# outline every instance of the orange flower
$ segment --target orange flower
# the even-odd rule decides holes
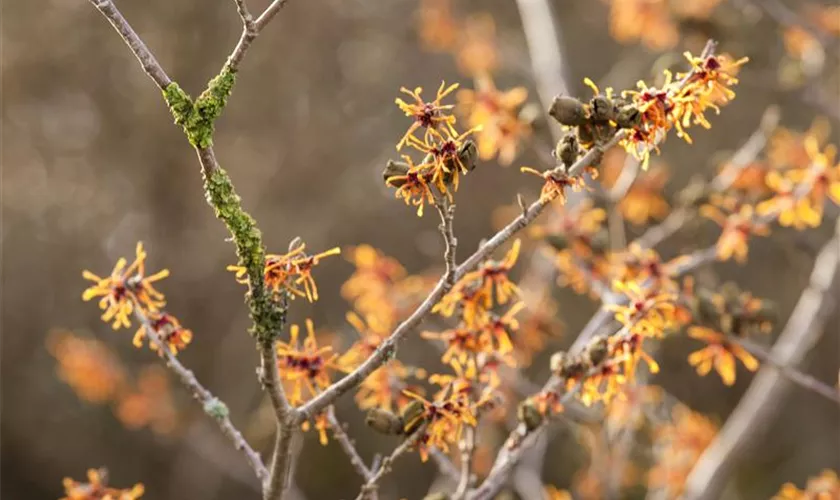
[[[797,197],[797,184],[790,175],[798,171],[792,171],[786,176],[776,171],[772,171],[767,174],[766,183],[776,194],[773,198],[764,201],[756,205],[756,213],[761,216],[776,216],[781,225],[787,227],[792,226],[797,229],[803,229],[807,227],[818,227],[821,221],[821,213],[814,209],[808,199]]]
[[[746,261],[748,253],[748,242],[751,235],[765,236],[769,234],[769,229],[766,224],[756,220],[754,216],[754,210],[751,205],[741,204],[739,209],[737,203],[725,198],[714,198],[713,203],[702,206],[700,210],[701,215],[713,220],[724,229],[717,243],[717,256],[719,260],[727,260],[734,257],[737,262],[742,263]],[[720,208],[727,209],[730,213],[726,215]]]
[[[670,494],[679,497],[683,490],[685,481],[698,459],[714,438],[717,432],[717,428],[709,419],[702,415],[694,412],[680,404],[672,409],[672,421],[660,426],[655,433],[655,443],[658,450],[656,457],[656,463],[649,473],[648,478],[648,487],[653,490],[663,488]]]
[[[585,185],[583,178],[580,176],[570,176],[560,169],[555,168],[541,172],[529,167],[521,167],[520,171],[538,176],[544,180],[544,184],[541,190],[540,199],[545,202],[549,202],[559,198],[561,205],[565,205],[566,200],[565,190],[570,187],[575,191],[580,191]]]
[[[457,95],[462,114],[467,117],[469,127],[480,127],[480,131],[477,135],[479,157],[486,160],[494,157],[498,154],[501,165],[508,165],[512,162],[523,139],[532,133],[530,125],[519,118],[518,111],[527,98],[527,90],[523,87],[517,87],[504,92],[498,90],[489,75],[481,75],[476,78],[476,90],[460,90]]]
[[[104,403],[110,400],[119,392],[125,381],[125,372],[116,354],[100,341],[93,338],[86,338],[74,335],[72,331],[58,330],[49,333],[47,340],[47,349],[58,363],[56,370],[60,379],[69,385],[80,399],[94,403]]]
[[[668,178],[667,170],[661,165],[640,174],[636,179],[618,204],[618,209],[626,220],[636,225],[643,225],[652,220],[662,219],[668,214],[670,207],[665,199],[663,190]],[[602,166],[604,186],[610,188],[620,176],[623,162],[614,162]]]
[[[516,332],[519,328],[519,322],[515,317],[521,310],[525,308],[525,303],[520,301],[512,305],[508,311],[502,316],[492,316],[481,328],[480,335],[488,340],[484,344],[492,347],[492,349],[503,355],[513,351],[513,344],[509,334]]]
[[[315,335],[313,322],[307,318],[306,323],[307,335],[301,346],[298,338],[300,330],[299,325],[291,325],[289,342],[277,342],[278,367],[281,379],[289,383],[292,387],[289,402],[296,407],[305,401],[302,390],[305,386],[310,396],[315,396],[330,385],[330,371],[342,369],[336,362],[338,355],[331,354],[332,346],[319,347]]]
[[[340,248],[336,247],[314,255],[307,255],[304,251],[306,247],[305,243],[301,243],[288,253],[283,255],[271,254],[266,254],[264,276],[265,286],[270,289],[276,294],[286,291],[292,299],[296,296],[306,297],[309,302],[318,301],[318,292],[316,284],[311,274],[313,268],[320,263],[321,258],[340,254]],[[244,266],[230,265],[226,270],[234,272],[238,283],[248,284],[247,275],[247,270]],[[298,287],[303,284],[303,291]]]
[[[154,331],[158,338],[170,351],[174,355],[183,350],[191,342],[193,335],[192,331],[182,327],[178,319],[171,315],[165,312],[152,312],[147,315],[149,326]],[[140,348],[146,338],[148,333],[145,325],[141,325],[135,334],[133,341],[134,346]],[[148,345],[152,350],[157,352],[158,348],[157,344],[151,343]]]
[[[462,73],[472,76],[491,73],[497,68],[498,64],[495,30],[495,24],[492,16],[487,14],[469,16],[461,28],[461,38],[457,46],[456,58],[459,69]]]
[[[840,482],[838,479],[837,473],[826,468],[819,476],[809,478],[804,490],[800,490],[792,483],[785,483],[772,500],[835,500],[840,497]]]
[[[628,304],[607,304],[608,309],[616,312],[615,319],[629,328],[631,332],[637,332],[646,336],[661,337],[664,330],[673,327],[675,323],[676,295],[672,293],[645,289],[636,281],[614,281],[612,286],[615,291],[624,295],[628,300]]]
[[[454,46],[457,38],[458,28],[452,16],[450,0],[422,0],[419,10],[419,24],[418,29],[420,38],[424,46],[430,50],[437,51],[451,50]]]
[[[670,17],[668,3],[664,0],[610,0],[611,5],[610,16],[610,34],[616,40],[622,43],[629,43],[639,41],[652,50],[660,51],[675,46],[679,39],[677,27]]]
[[[519,253],[521,245],[521,241],[517,238],[509,250],[501,261],[489,260],[484,263],[476,270],[464,275],[461,280],[468,283],[474,280],[481,282],[480,289],[482,293],[489,297],[495,297],[495,302],[497,305],[507,303],[510,298],[521,295],[519,288],[509,279],[508,274],[516,263]],[[492,293],[495,289],[495,295]]]
[[[452,198],[452,196],[446,185],[451,183],[453,192],[458,190],[461,174],[466,175],[471,170],[472,165],[465,164],[462,159],[463,149],[466,144],[465,139],[480,128],[473,128],[459,135],[452,128],[445,128],[444,135],[433,129],[427,129],[431,132],[421,141],[412,135],[408,137],[407,144],[426,155],[431,155],[431,162],[417,167],[421,172],[430,168],[433,174],[427,182],[437,187],[440,192]]]
[[[628,381],[632,384],[635,378],[635,374],[640,360],[644,360],[648,367],[649,373],[654,374],[659,373],[659,365],[650,355],[644,352],[643,345],[645,338],[643,335],[634,332],[627,335],[613,336],[609,338],[610,348],[610,357],[624,361],[624,374]]]
[[[120,257],[110,276],[102,278],[87,270],[82,271],[83,277],[96,283],[83,292],[82,299],[88,301],[95,297],[102,297],[99,302],[99,306],[104,312],[101,317],[104,322],[112,322],[113,329],[130,326],[129,317],[137,307],[142,311],[157,311],[166,304],[164,296],[154,288],[153,283],[169,276],[169,271],[165,269],[150,276],[145,276],[145,262],[146,254],[140,241],[136,247],[136,259],[126,268],[127,260]]]
[[[432,131],[443,125],[453,136],[458,134],[452,128],[456,120],[454,116],[448,113],[455,105],[445,105],[441,104],[442,99],[458,88],[458,83],[448,86],[442,81],[434,100],[430,102],[424,102],[421,96],[422,88],[417,86],[412,92],[402,86],[400,91],[412,97],[414,102],[410,104],[400,98],[396,98],[395,102],[405,115],[414,119],[407,132],[397,144],[398,151],[413,135],[414,131],[421,127],[425,129],[424,139],[428,139]]]
[[[157,365],[144,367],[139,376],[137,383],[137,389],[121,395],[114,411],[117,417],[124,426],[130,429],[139,429],[149,425],[155,433],[162,435],[171,434],[175,429],[177,421],[177,415],[172,396],[168,375],[165,369]]]
[[[412,400],[402,392],[407,391],[416,394],[423,394],[423,388],[415,384],[410,384],[407,378],[412,377],[419,379],[425,378],[425,370],[417,368],[407,367],[397,360],[392,360],[375,371],[360,384],[355,399],[360,409],[364,410],[374,408],[379,408],[390,411],[402,408]]]
[[[819,142],[816,137],[807,136],[804,144],[810,161],[805,182],[811,183],[811,190],[807,198],[814,211],[821,217],[826,196],[836,204],[840,206],[840,163],[835,164],[837,149],[832,145],[827,146],[824,151],[820,151]]]
[[[422,217],[423,215],[425,203],[434,204],[435,200],[434,194],[431,189],[435,176],[434,170],[428,170],[429,164],[414,165],[410,157],[404,155],[403,158],[410,167],[405,174],[391,176],[386,179],[386,184],[392,187],[397,187],[395,194],[395,198],[402,198],[406,205],[412,205],[417,207],[417,216]]]
[[[144,492],[144,487],[142,483],[138,483],[129,489],[120,489],[107,486],[108,473],[106,469],[102,468],[98,469],[88,469],[87,473],[88,483],[77,482],[70,478],[64,478],[63,483],[66,496],[59,500],[135,500],[141,498]]]
[[[464,424],[473,426],[477,423],[468,399],[460,392],[454,391],[450,384],[449,389],[442,391],[434,401],[429,401],[417,394],[410,391],[403,391],[407,396],[420,403],[422,410],[414,421],[404,423],[410,430],[419,422],[425,423],[426,427],[418,441],[418,448],[421,458],[425,462],[428,458],[428,448],[437,448],[444,452],[448,452],[450,443],[458,443]]]
[[[746,368],[751,371],[757,370],[759,363],[751,354],[741,347],[728,341],[725,336],[721,333],[706,327],[693,326],[687,331],[690,337],[707,342],[707,347],[690,354],[688,358],[689,364],[696,367],[698,374],[702,376],[708,374],[713,366],[720,376],[726,386],[730,386],[734,384],[736,376],[736,365],[735,358],[739,359]]]

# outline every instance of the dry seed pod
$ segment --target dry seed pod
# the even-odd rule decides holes
[[[567,134],[557,142],[554,153],[555,157],[561,161],[564,166],[569,167],[575,163],[581,152],[579,143],[576,136],[572,134]]]
[[[571,357],[567,356],[564,364],[559,374],[562,378],[576,378],[584,374],[587,369],[587,365],[579,356]]]
[[[559,375],[562,371],[564,367],[566,361],[567,353],[564,351],[558,351],[553,354],[550,359],[550,369],[553,374]]]
[[[597,337],[591,341],[586,350],[587,356],[591,366],[595,367],[600,365],[606,358],[608,354],[608,341],[606,337],[600,336],[602,337]]]
[[[543,416],[536,407],[534,403],[531,399],[526,399],[519,404],[517,411],[517,417],[518,421],[524,424],[527,431],[529,432],[539,427],[543,420]]]
[[[409,436],[421,426],[425,419],[425,409],[423,403],[417,400],[413,400],[404,407],[401,413],[400,418],[402,422],[402,433]]]
[[[396,176],[403,176],[407,174],[410,168],[410,167],[407,163],[399,161],[389,160],[386,165],[385,169],[383,171],[383,178],[387,185],[397,188],[401,187],[406,182],[402,180],[388,180]]]
[[[402,433],[403,426],[402,419],[398,416],[389,411],[383,409],[375,408],[369,411],[366,417],[366,424],[378,432],[388,435],[394,435]]]
[[[612,101],[603,95],[595,95],[590,102],[590,117],[593,122],[607,122],[615,119],[616,115],[616,110]]]
[[[577,133],[578,141],[581,147],[585,149],[589,149],[594,145],[596,136],[595,135],[594,125],[590,123],[585,123],[577,128]]]
[[[568,96],[558,96],[555,97],[549,110],[549,115],[562,125],[573,127],[584,125],[589,119],[589,114],[584,104],[578,99]]]
[[[545,242],[552,246],[555,250],[561,251],[567,248],[569,243],[568,238],[561,234],[551,234],[544,237]]]
[[[619,128],[630,129],[637,127],[641,124],[642,115],[638,109],[635,106],[629,105],[628,106],[624,106],[619,109],[614,120]]]

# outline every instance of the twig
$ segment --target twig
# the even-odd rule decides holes
[[[326,414],[335,438],[349,458],[351,463],[356,470],[362,477],[364,482],[368,482],[373,478],[373,474],[365,464],[354,444],[346,432],[341,422],[336,418],[334,405],[327,409]]]
[[[243,31],[237,44],[226,62],[234,72],[237,70],[250,46],[260,33],[287,2],[289,0],[275,0],[266,9],[255,21],[248,11],[243,0],[235,0],[240,16],[243,21]]]
[[[471,426],[465,426],[462,438],[459,444],[459,448],[461,460],[460,468],[460,475],[456,490],[453,495],[453,499],[460,500],[464,498],[470,486],[472,471],[472,460],[475,447],[475,428]]]
[[[763,347],[747,339],[730,336],[728,340],[733,343],[739,345],[748,351],[761,361],[765,366],[769,366],[778,370],[784,376],[792,382],[805,389],[820,395],[840,405],[840,390],[829,385],[803,372],[785,364],[775,359],[769,351]]]
[[[160,89],[165,89],[172,81],[160,65],[154,56],[115,6],[111,0],[90,0],[96,9],[106,18],[119,34],[139,61],[145,72],[156,84]]]
[[[457,484],[460,479],[460,472],[458,469],[446,455],[437,448],[433,448],[429,450],[429,455],[436,464],[438,468],[439,472],[456,484]]]
[[[756,376],[745,394],[713,442],[706,450],[695,465],[686,482],[686,498],[696,500],[718,498],[741,455],[768,427],[791,386],[778,369],[766,365]],[[783,331],[771,351],[772,358],[784,366],[795,367],[801,364],[805,356],[819,340],[832,309],[837,306],[837,293],[840,286],[840,220],[837,220],[835,236],[826,244],[817,256],[808,286],[801,296]]]
[[[274,450],[269,479],[266,483],[264,489],[264,498],[269,499],[277,499],[281,498],[290,481],[290,474],[292,461],[289,453],[294,426],[293,420],[295,413],[284,394],[282,384],[279,378],[279,372],[276,353],[275,342],[261,343],[260,348],[261,359],[260,376],[260,381],[263,388],[268,394],[276,415],[277,427]]]
[[[377,484],[385,475],[391,471],[393,462],[398,458],[409,450],[425,433],[427,424],[423,424],[410,436],[405,439],[389,456],[384,458],[380,466],[370,479],[363,486],[356,500],[364,500],[369,493],[376,488]]]
[[[192,394],[195,399],[201,404],[204,411],[216,421],[224,435],[230,439],[236,449],[242,451],[248,463],[254,471],[258,479],[263,483],[268,477],[268,472],[260,456],[246,441],[239,430],[234,426],[229,417],[227,407],[198,381],[193,372],[185,367],[162,341],[146,316],[141,312],[140,308],[135,308],[135,316],[146,330],[149,341],[163,358],[167,366],[176,374],[183,384]]]
[[[447,292],[455,283],[455,274],[457,266],[456,259],[457,239],[454,234],[453,222],[454,222],[455,205],[450,202],[446,196],[440,196],[435,205],[439,213],[441,220],[439,228],[444,240],[445,246],[444,258],[445,262],[445,269],[443,277]]]

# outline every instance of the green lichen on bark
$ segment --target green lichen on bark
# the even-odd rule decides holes
[[[270,292],[265,288],[264,277],[265,253],[261,233],[254,219],[242,208],[240,198],[236,193],[227,172],[222,167],[212,171],[205,179],[205,192],[208,201],[213,208],[217,217],[223,221],[231,233],[240,265],[245,268],[248,279],[248,289],[246,300],[253,323],[251,333],[259,342],[271,342],[283,327],[285,319],[285,308],[276,302]]]
[[[220,116],[225,106],[235,84],[235,72],[226,64],[220,73],[209,82],[207,88],[195,101],[174,81],[163,90],[163,95],[175,119],[175,123],[182,126],[189,141],[193,146],[200,148],[206,148],[211,146],[215,120]]]

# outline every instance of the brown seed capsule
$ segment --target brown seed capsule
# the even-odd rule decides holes
[[[635,106],[629,105],[620,108],[615,118],[615,122],[619,128],[628,129],[634,128],[640,125],[642,117],[642,115],[638,109]]]
[[[478,158],[478,150],[474,141],[470,140],[466,140],[459,148],[458,153],[458,162],[451,159],[446,160],[446,169],[450,172],[444,174],[443,179],[446,184],[450,184],[452,181],[456,172],[462,172],[462,167],[468,171],[474,170],[476,166],[476,162]],[[433,157],[427,156],[423,163],[432,163]]]
[[[584,125],[589,119],[589,114],[584,104],[578,99],[568,96],[559,96],[555,97],[549,110],[549,115],[562,125],[570,126],[574,127]]]
[[[587,368],[586,364],[580,356],[567,356],[565,361],[558,375],[564,378],[576,378],[582,375],[586,372]]]
[[[615,119],[616,115],[615,107],[612,101],[603,95],[596,95],[591,100],[589,105],[590,107],[590,117],[593,122],[607,122]]]
[[[581,152],[579,143],[576,136],[572,134],[567,134],[557,142],[554,153],[555,157],[561,161],[564,166],[569,167],[575,163]]]
[[[553,354],[550,359],[550,369],[553,374],[557,374],[559,375],[565,365],[567,353],[564,351],[558,351]]]
[[[555,249],[559,251],[565,250],[570,245],[567,237],[561,234],[551,234],[544,237],[545,242],[552,246]]]
[[[390,181],[388,180],[396,176],[406,175],[411,167],[407,163],[399,161],[389,160],[386,165],[385,169],[383,171],[383,178],[387,185],[397,188],[403,185],[405,181],[395,179]]]
[[[594,367],[598,366],[606,359],[609,350],[608,345],[608,341],[606,337],[602,336],[592,340],[588,346],[586,351],[589,362],[593,368]]]
[[[388,435],[394,435],[402,433],[403,424],[401,418],[389,411],[383,409],[375,408],[369,411],[366,417],[366,424],[378,432]]]
[[[520,403],[517,409],[517,417],[518,421],[524,424],[527,431],[529,432],[539,427],[543,420],[543,416],[536,407],[531,399],[526,399]]]
[[[425,409],[423,403],[417,400],[413,400],[403,408],[400,417],[402,424],[402,433],[406,435],[410,435],[422,425],[425,419]]]

